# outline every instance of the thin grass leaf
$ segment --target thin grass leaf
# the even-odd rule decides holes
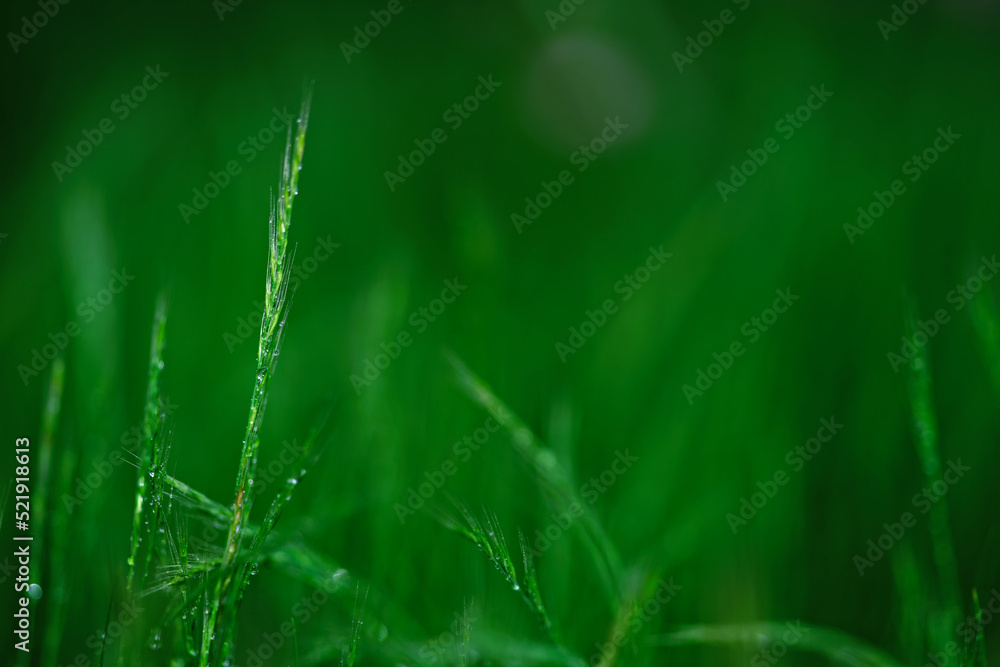
[[[52,454],[54,446],[56,430],[61,412],[63,391],[65,382],[65,360],[58,356],[53,362],[42,416],[41,439],[39,451],[38,482],[35,491],[35,509],[33,513],[33,522],[35,526],[35,548],[41,553],[45,553],[44,546],[45,538],[48,531],[47,519],[51,472]]]
[[[355,606],[352,616],[350,637],[343,650],[341,663],[342,667],[353,667],[357,657],[357,648],[362,626],[364,622],[364,613],[368,595],[367,588],[365,597],[362,601],[360,614],[357,609],[357,598],[359,594],[360,586],[357,586],[355,596]]]
[[[899,608],[896,635],[902,650],[901,657],[905,662],[914,663],[920,660],[929,647],[927,634],[928,622],[928,611],[926,601],[930,599],[932,594],[930,590],[934,577],[933,565],[927,564],[926,559],[918,559],[915,553],[915,547],[906,541],[895,546],[890,564]]]
[[[159,379],[163,364],[163,351],[165,344],[166,314],[166,296],[161,293],[156,308],[152,333],[150,359],[144,422],[144,436],[139,453],[140,466],[138,471],[131,546],[128,563],[127,591],[131,596],[142,590],[150,558],[142,558],[140,554],[144,544],[150,541],[150,525],[146,515],[147,505],[152,498],[157,466],[157,443],[160,436],[162,423],[161,419]],[[151,554],[150,546],[146,546],[147,554]]]
[[[526,593],[532,607],[546,631],[555,639],[557,644],[561,644],[559,633],[555,629],[543,603],[537,579],[533,558],[522,531],[518,531],[524,566],[524,583],[522,587]]]
[[[980,604],[977,590],[973,587],[972,594],[972,600],[974,616],[976,620],[977,633],[975,638],[972,642],[967,642],[966,647],[966,659],[965,664],[975,667],[987,667],[987,656],[984,629],[984,625],[982,621],[983,611]],[[969,655],[969,644],[971,643],[971,655]]]
[[[103,667],[106,653],[108,633],[108,631],[110,624],[111,613],[114,603],[113,597],[109,602],[104,629],[102,636],[101,648],[99,658],[99,667]]]
[[[647,645],[657,647],[673,647],[699,645],[741,645],[747,652],[756,652],[781,639],[788,630],[786,623],[774,622],[757,623],[722,625],[692,625],[679,627],[667,633],[649,637],[646,641]],[[805,630],[796,644],[786,643],[789,650],[818,653],[835,663],[857,667],[904,667],[889,655],[859,639],[838,630],[801,624]]]
[[[60,636],[66,624],[70,591],[68,583],[66,563],[69,559],[69,546],[75,518],[67,511],[54,511],[50,513],[51,533],[51,543],[47,550],[50,564],[50,584],[45,592],[50,607],[53,611],[48,624],[54,635]],[[59,458],[56,493],[62,498],[67,498],[74,492],[73,487],[79,456],[77,447],[64,448]],[[50,660],[57,659],[58,649],[62,644],[53,640],[55,648],[50,651],[46,648],[45,659]]]
[[[65,577],[66,541],[65,534],[55,531],[50,521],[49,497],[52,484],[52,457],[55,441],[55,436],[62,409],[62,400],[65,383],[65,363],[63,357],[57,357],[53,362],[42,416],[41,441],[39,454],[38,483],[35,491],[34,528],[34,549],[47,557],[47,580],[52,583],[48,587],[49,601],[40,664],[44,667],[50,667],[56,664],[59,648],[61,644],[67,615],[67,602]],[[52,535],[52,548],[47,544]]]
[[[561,665],[567,667],[587,667],[587,661],[563,647],[550,645],[512,637],[505,633],[501,634],[486,629],[476,631],[475,639],[471,641],[471,648],[480,656],[479,664],[520,665]]]
[[[944,643],[951,640],[951,634],[961,615],[961,598],[956,559],[949,524],[947,499],[943,497],[932,505],[929,514],[929,526],[933,548],[933,555],[942,601],[942,616],[940,628],[930,628],[929,636],[936,637],[936,648],[942,648]],[[943,472],[938,449],[938,432],[931,387],[930,365],[926,346],[921,346],[910,364],[909,388],[912,413],[917,440],[917,450],[926,482],[929,486],[942,478]],[[912,336],[916,330],[916,319],[911,315],[908,321],[908,335]]]
[[[181,600],[185,607],[189,607],[193,598],[189,586],[190,571],[189,566],[189,534],[187,517],[178,524],[178,558],[182,579],[178,585]],[[195,621],[194,614],[184,613],[177,621],[179,644],[185,654],[192,656],[196,655],[195,640]]]
[[[472,663],[471,632],[472,626],[474,600],[468,605],[463,604],[463,613],[457,633],[456,650],[459,667],[469,667]]]
[[[640,566],[630,570],[623,583],[624,598],[607,631],[605,646],[611,649],[602,650],[597,667],[609,667],[616,664],[620,653],[627,645],[634,650],[638,638],[632,624],[640,607],[654,595],[661,580],[661,573]],[[644,622],[639,630],[647,630],[650,624]]]
[[[179,500],[189,509],[201,511],[217,522],[219,526],[228,526],[232,518],[232,511],[228,508],[213,500],[201,492],[172,476],[167,475],[163,478],[164,485],[173,491],[173,497]]]
[[[972,302],[971,307],[972,318],[993,384],[996,390],[1000,395],[1000,318],[992,292],[988,286],[984,286],[984,294]]]

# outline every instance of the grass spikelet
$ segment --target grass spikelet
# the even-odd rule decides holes
[[[553,642],[561,646],[561,642],[542,601],[530,552],[523,535],[519,530],[519,541],[523,557],[525,572],[523,579],[519,577],[498,520],[495,514],[484,507],[483,513],[485,518],[482,522],[462,503],[446,493],[447,498],[454,506],[460,515],[460,519],[453,516],[447,510],[439,509],[436,514],[438,519],[445,527],[458,533],[477,546],[480,550],[504,577],[513,590],[517,592],[536,616],[540,624],[549,635]]]
[[[209,614],[203,631],[199,666],[206,667],[212,659],[214,641],[220,662],[227,658],[232,645],[231,639],[235,626],[234,615],[247,582],[246,572],[237,572],[237,557],[242,547],[253,502],[253,484],[260,441],[258,435],[264,412],[269,385],[275,371],[290,304],[289,288],[292,276],[291,270],[294,252],[289,249],[289,231],[294,198],[297,193],[299,172],[302,165],[310,100],[307,93],[293,138],[289,127],[289,136],[282,167],[278,198],[272,201],[269,229],[268,259],[266,275],[265,306],[262,318],[256,366],[256,376],[252,393],[249,417],[243,441],[235,488],[233,508],[217,584],[211,597]]]

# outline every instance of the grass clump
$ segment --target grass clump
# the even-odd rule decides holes
[[[144,436],[137,458],[138,469],[130,551],[127,561],[126,595],[133,600],[163,592],[171,597],[159,621],[149,630],[149,641],[136,643],[130,660],[135,660],[142,645],[158,651],[165,635],[172,635],[174,648],[201,667],[232,664],[238,610],[251,577],[265,558],[279,555],[266,553],[264,546],[312,461],[325,419],[311,431],[299,456],[259,525],[250,523],[262,423],[270,384],[276,368],[291,303],[292,265],[294,257],[289,235],[293,205],[303,158],[310,100],[307,95],[293,135],[290,128],[277,198],[272,197],[264,305],[248,421],[241,446],[232,505],[226,508],[167,472],[169,445],[160,391],[166,335],[166,297],[160,297],[154,318],[144,421]],[[189,522],[192,518],[226,535],[221,548],[191,539]],[[187,513],[182,518],[173,511],[173,500]],[[124,664],[127,651],[119,649],[119,664]],[[291,561],[301,560],[301,554],[286,556]]]
[[[265,562],[300,585],[321,589],[339,602],[347,619],[338,629],[321,631],[323,646],[301,650],[301,626],[292,616],[288,650],[295,665],[430,664],[413,637],[424,630],[386,595],[312,547],[278,532],[278,522],[321,452],[327,416],[318,420],[270,505],[254,518],[263,419],[294,296],[292,268],[295,253],[290,238],[291,216],[303,159],[309,107],[308,95],[298,123],[287,143],[278,191],[271,201],[264,301],[248,415],[240,447],[231,447],[235,480],[231,501],[217,501],[169,472],[170,432],[161,391],[166,343],[167,297],[159,297],[153,319],[141,445],[135,455],[137,472],[124,590],[127,601],[158,601],[150,615],[137,624],[129,640],[113,645],[106,635],[123,597],[117,592],[109,602],[100,664],[149,664],[148,656],[165,657],[173,663],[213,667],[234,665],[240,608],[252,577]],[[550,509],[580,517],[567,530],[567,540],[578,539],[584,550],[533,551],[520,528],[513,548],[508,544],[497,513],[485,507],[478,513],[443,491],[453,507],[435,511],[442,525],[475,545],[525,605],[543,637],[536,641],[498,631],[485,622],[473,632],[471,607],[466,605],[448,646],[434,660],[463,667],[482,664],[653,665],[685,646],[720,646],[751,653],[780,640],[787,627],[780,621],[710,624],[673,623],[666,613],[632,627],[638,610],[651,597],[667,563],[646,554],[624,559],[592,505],[581,498],[568,465],[455,355],[447,355],[460,388],[508,431],[511,448]],[[896,589],[905,606],[921,609],[905,619],[905,641],[937,651],[951,639],[963,605],[945,501],[934,505],[928,522],[933,568],[923,566],[917,545],[902,543],[892,555]],[[536,570],[558,558],[579,557],[592,571],[599,591],[600,631],[585,644],[572,634],[575,609],[560,616],[559,600]],[[916,454],[925,484],[939,479],[942,468],[929,362],[924,349],[912,361],[909,384]],[[816,654],[836,664],[900,667],[897,658],[838,629],[805,622],[806,636],[791,649]],[[56,362],[44,418],[40,486],[43,525],[45,497],[66,489],[72,476],[52,471],[51,452],[65,368]],[[67,608],[56,605],[46,637],[46,665],[53,664]],[[998,326],[994,310],[975,311],[982,343],[990,350],[996,346]],[[981,626],[974,640],[966,642],[962,665],[985,666],[985,637]],[[64,550],[65,533],[55,517],[47,534],[55,553]],[[196,537],[199,526],[218,532],[222,544]],[[57,601],[67,585],[55,570],[52,579]],[[972,590],[970,605],[976,618],[982,617],[977,590]],[[593,654],[594,641],[614,648]],[[995,377],[1000,377],[995,357],[990,357]]]

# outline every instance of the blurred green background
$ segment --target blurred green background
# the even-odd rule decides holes
[[[530,613],[485,558],[423,511],[401,523],[394,508],[448,458],[457,464],[446,491],[495,512],[510,544],[551,524],[551,507],[501,431],[465,463],[452,446],[484,424],[488,413],[463,394],[442,351],[452,350],[552,449],[580,486],[627,449],[639,460],[592,505],[625,562],[654,569],[683,587],[618,658],[622,664],[746,664],[764,645],[749,641],[653,648],[644,639],[687,625],[798,621],[840,630],[883,650],[902,664],[923,665],[936,646],[926,630],[942,599],[927,516],[862,577],[853,563],[924,487],[905,364],[894,372],[886,353],[899,353],[909,313],[925,321],[942,307],[951,315],[928,345],[941,462],[960,459],[972,469],[946,496],[964,617],[999,584],[997,384],[988,329],[1000,290],[991,280],[961,311],[946,297],[998,251],[998,5],[988,0],[930,0],[885,40],[877,22],[891,19],[891,2],[584,2],[552,29],[556,0],[490,4],[408,2],[348,63],[341,45],[388,3],[242,3],[225,12],[204,0],[194,3],[67,3],[32,37],[3,54],[5,151],[0,248],[0,348],[4,438],[38,437],[51,364],[26,380],[19,370],[72,320],[81,328],[64,349],[66,383],[52,466],[82,480],[142,421],[152,317],[158,292],[170,290],[163,394],[171,399],[172,473],[223,504],[230,505],[255,369],[256,339],[231,340],[264,294],[269,191],[277,185],[285,131],[249,158],[246,142],[271,123],[275,107],[296,115],[309,82],[314,89],[304,163],[291,231],[299,265],[322,241],[340,246],[299,281],[262,432],[261,466],[278,459],[284,441],[303,440],[318,414],[333,405],[330,444],[278,524],[397,607],[406,627],[368,623],[360,645],[360,664],[392,664],[379,646],[398,639],[426,643],[447,633],[455,615],[474,599],[477,632],[548,645]],[[0,662],[69,665],[101,628],[113,596],[120,605],[136,472],[122,464],[70,514],[57,492],[48,499],[51,521],[62,520],[66,551],[46,566],[67,572],[66,627],[56,654],[41,651],[52,595],[33,603],[35,650],[25,662],[6,641]],[[613,608],[573,530],[537,560],[542,594],[569,647],[588,662],[613,622]],[[254,578],[241,612],[237,664],[313,589],[267,566]],[[334,664],[351,614],[330,604],[297,630],[305,664]],[[735,536],[725,518],[780,469],[790,481]],[[564,364],[554,347],[609,297],[620,307]],[[404,330],[414,341],[359,396],[350,379]],[[843,228],[898,178],[906,192],[852,244]],[[716,185],[770,137],[781,147],[724,202]],[[681,390],[737,339],[747,351],[691,403]],[[448,138],[392,192],[384,175],[439,127]],[[511,219],[565,169],[575,180],[520,234]],[[844,427],[800,473],[784,460],[831,416]],[[581,174],[571,156],[617,116],[630,126]],[[672,256],[628,302],[614,287],[660,246]],[[800,299],[753,343],[741,329],[788,287]],[[948,127],[961,137],[914,183],[901,170]],[[421,333],[410,317],[456,278],[469,288]],[[187,224],[180,209],[232,160],[241,171]],[[813,85],[834,94],[786,140],[774,124],[808,100]],[[52,168],[105,118],[115,127],[69,174]],[[680,72],[674,58],[726,8],[734,19]],[[443,114],[475,91],[481,76],[501,84],[455,129]],[[88,321],[79,308],[123,269],[135,279]],[[123,119],[111,105],[143,81],[147,66],[168,73]],[[38,4],[6,2],[0,26],[17,33]],[[829,664],[814,652],[791,652],[782,664]],[[1000,659],[1000,625],[985,629],[989,657]],[[13,609],[12,576],[4,573],[0,610]],[[269,664],[293,664],[288,645]]]

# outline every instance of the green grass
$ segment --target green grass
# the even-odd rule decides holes
[[[995,475],[1000,459],[1000,319],[992,280],[960,311],[946,295],[999,247],[993,161],[998,152],[995,17],[982,3],[927,3],[885,42],[875,24],[891,6],[753,3],[681,74],[670,56],[729,3],[585,3],[553,31],[543,13],[557,4],[412,5],[348,64],[339,49],[380,5],[303,2],[282,10],[244,2],[220,23],[211,7],[92,6],[82,25],[72,2],[11,63],[12,117],[0,252],[4,423],[32,441],[33,571],[45,594],[33,603],[33,653],[0,649],[0,663],[20,667],[217,665],[295,667],[397,665],[749,666],[799,620],[808,632],[771,667],[858,665],[921,667],[953,641],[961,653],[945,667],[996,665],[1000,621],[958,634],[966,617],[988,619],[1000,565]],[[160,62],[172,75],[60,183],[49,165],[93,127],[146,64]],[[815,84],[836,94],[725,203],[714,187]],[[898,176],[901,164],[950,123],[963,137],[851,245],[842,229]],[[959,456],[973,469],[862,577],[851,561]],[[808,440],[831,415],[845,428],[734,536],[725,519]],[[680,389],[735,340],[749,342],[741,327],[785,287],[801,297],[691,406]],[[317,81],[306,141],[304,121],[245,152],[285,100],[294,100],[303,68]],[[912,368],[891,369],[885,356],[939,307],[951,313]],[[631,127],[584,172],[577,172],[570,155],[617,113]],[[615,287],[652,246],[671,250],[672,262],[626,301]],[[441,117],[480,75],[504,82],[457,130]],[[620,307],[564,365],[554,347],[610,297]],[[25,386],[16,371],[73,319],[81,328],[55,361]],[[392,193],[383,179],[438,126],[448,138]],[[414,341],[358,397],[349,379],[405,332]],[[562,169],[575,177],[522,235],[510,217],[555,184]],[[177,209],[227,168],[232,159],[241,171],[186,225]],[[422,509],[402,522],[394,510],[448,462],[455,468]],[[412,320],[455,277],[470,290],[421,330]],[[124,266],[135,279],[90,321],[78,311]],[[594,500],[583,491],[626,448],[640,459]],[[502,423],[467,460],[454,447],[476,437],[489,419]],[[12,600],[8,542],[0,557],[0,610]],[[575,518],[546,549],[534,543],[561,515]],[[666,580],[684,586],[668,602],[652,604]],[[7,24],[16,31],[26,7],[11,5]],[[102,48],[81,48],[93,32]]]
[[[309,108],[308,95],[286,150],[277,200],[272,205],[263,320],[261,327],[249,417],[239,459],[233,504],[228,509],[167,473],[170,448],[161,390],[167,332],[167,296],[161,294],[155,313],[150,353],[143,440],[139,452],[130,551],[127,560],[126,596],[137,604],[155,592],[170,601],[161,620],[153,622],[149,641],[138,635],[117,649],[118,664],[138,664],[149,651],[162,651],[165,634],[172,637],[166,644],[183,660],[195,659],[203,667],[231,663],[240,605],[251,579],[261,565],[267,540],[311,461],[322,429],[322,422],[313,431],[259,525],[251,524],[261,427],[271,379],[275,373],[292,297],[289,290],[294,252],[290,247],[291,214],[304,152]],[[192,552],[189,535],[192,513],[225,529],[225,542],[218,551]],[[61,364],[53,377],[53,387],[61,386]],[[172,511],[175,498],[190,514]],[[51,449],[51,425],[55,420],[46,414]],[[110,601],[108,623],[116,604]]]
[[[309,104],[307,97],[283,162],[278,196],[272,207],[263,312],[248,420],[239,452],[233,501],[227,507],[169,473],[171,444],[162,391],[168,328],[168,296],[162,293],[155,307],[148,367],[142,442],[137,455],[135,498],[123,596],[137,604],[158,600],[156,614],[139,619],[122,641],[112,644],[107,633],[120,602],[110,599],[99,663],[125,665],[163,663],[216,667],[234,664],[243,602],[250,583],[262,565],[272,565],[289,578],[329,592],[345,613],[341,636],[328,639],[329,649],[300,654],[300,628],[293,617],[291,642],[294,665],[320,664],[339,653],[340,665],[371,664],[512,664],[611,665],[656,664],[657,651],[689,646],[733,646],[752,654],[781,640],[785,627],[780,621],[738,624],[665,624],[653,618],[639,633],[628,629],[660,578],[663,566],[642,559],[626,563],[591,503],[584,502],[574,486],[573,475],[526,423],[451,351],[444,354],[459,388],[474,405],[492,415],[508,433],[510,447],[505,454],[520,460],[548,510],[558,512],[580,511],[580,518],[565,534],[574,568],[587,567],[600,583],[607,623],[604,641],[615,641],[615,649],[596,658],[567,642],[561,629],[573,621],[550,613],[532,551],[520,527],[513,552],[508,546],[499,515],[484,507],[481,520],[463,501],[443,492],[451,507],[433,503],[427,515],[476,546],[527,610],[545,641],[474,627],[471,605],[465,607],[451,648],[428,660],[419,635],[386,638],[388,624],[416,628],[418,624],[392,601],[392,591],[372,592],[371,586],[296,539],[288,539],[276,532],[278,521],[306,473],[319,459],[331,411],[326,411],[309,432],[300,453],[259,522],[252,521],[264,413],[289,320],[292,274],[291,214],[304,153]],[[927,528],[934,571],[925,573],[908,544],[891,554],[899,594],[912,605],[927,605],[927,612],[912,621],[924,650],[937,650],[956,638],[953,631],[963,608],[946,502],[934,505]],[[45,511],[53,483],[66,492],[72,463],[58,474],[51,459],[66,370],[61,360],[53,365],[42,421],[38,516],[56,563],[65,550],[65,521]],[[928,353],[923,348],[911,363],[909,386],[917,456],[926,484],[942,476]],[[789,648],[794,653],[816,653],[837,664],[900,667],[899,661],[860,638],[835,629],[805,624],[807,634]],[[66,621],[67,582],[59,567],[49,571],[54,604],[45,638],[43,664],[52,665]],[[996,369],[996,311],[978,308],[974,319],[992,371]],[[964,642],[961,665],[985,667],[986,642],[981,628],[974,642]],[[225,536],[219,545],[191,541],[194,525],[208,526]],[[439,548],[463,556],[458,545],[441,537]],[[975,589],[967,595],[973,614],[982,614]]]

